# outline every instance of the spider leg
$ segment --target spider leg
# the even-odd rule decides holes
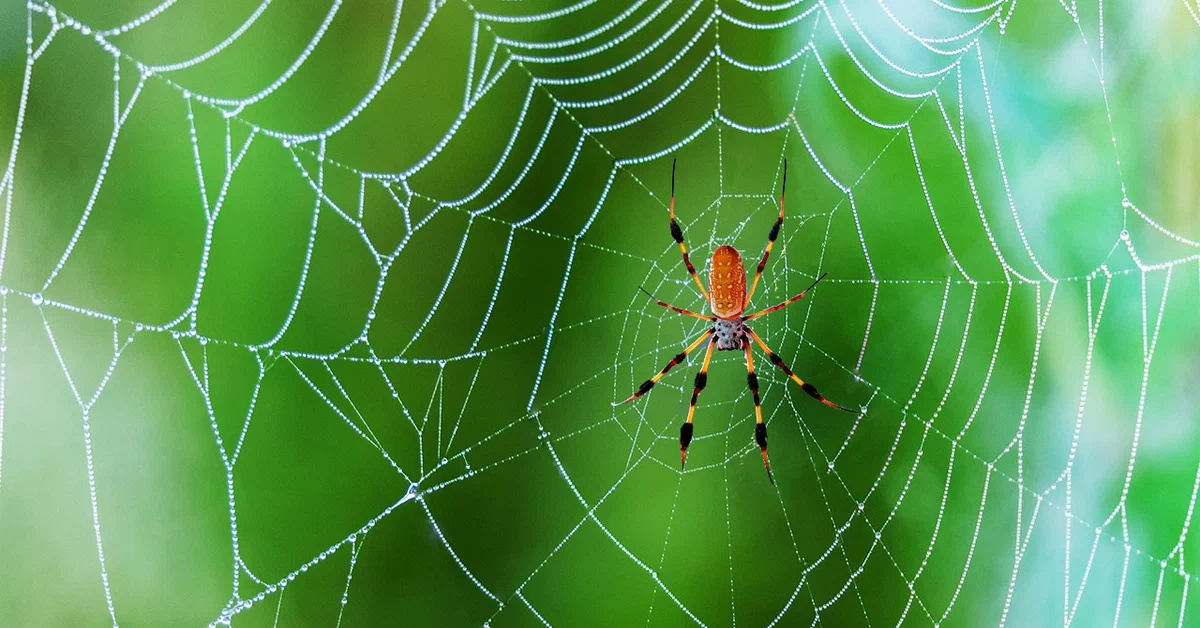
[[[694,312],[684,309],[678,307],[665,302],[658,299],[643,287],[639,285],[639,288],[659,305],[666,308],[674,311],[677,313],[708,321],[716,321],[715,317]]]
[[[644,381],[634,393],[622,402],[615,402],[611,405],[616,406],[631,401],[643,395],[647,392],[667,373],[674,367],[683,362],[691,351],[692,351],[711,336],[715,330],[710,328],[706,331],[690,345],[677,355],[657,374],[650,379]],[[710,347],[709,355],[711,355],[711,345]]]
[[[824,272],[816,281],[803,291],[796,295],[781,303],[744,317],[743,321],[753,320],[754,319],[783,308],[802,298],[818,283],[828,274]]]
[[[670,213],[670,229],[672,236],[679,246],[687,270],[699,288],[706,301],[711,302],[710,297],[696,271],[689,257],[681,228],[675,218],[674,210],[675,200],[675,160],[673,160],[672,167],[672,180],[669,215]]]
[[[715,337],[710,340],[704,361],[701,370],[696,374],[693,392],[686,421],[681,427],[680,432],[681,458],[681,468],[685,467],[686,461],[687,448],[693,436],[693,417],[698,397],[707,384],[707,372],[716,342]]]
[[[782,370],[806,392],[810,396],[824,404],[830,407],[841,410],[846,412],[858,414],[860,410],[855,410],[842,406],[831,401],[822,396],[814,386],[806,382],[797,376],[783,361],[779,356],[775,354],[755,332],[748,327],[744,327],[746,331],[750,336],[761,348],[767,355],[771,362]]]
[[[750,341],[746,338],[744,345],[748,375],[747,377],[748,385],[754,400],[756,416],[755,439],[761,450],[764,466],[770,482],[774,485],[773,477],[771,473],[767,453],[767,427],[763,421],[758,380],[754,368]]]
[[[743,305],[743,309],[749,305],[752,296],[762,275],[773,246],[778,236],[784,220],[784,203],[786,191],[787,162],[785,158],[783,165],[784,169],[781,190],[780,205],[780,209],[778,218],[769,232],[768,239],[762,258],[757,267],[756,273],[751,284],[750,289],[747,293]]]

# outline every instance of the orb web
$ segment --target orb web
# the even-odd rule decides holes
[[[12,137],[0,191],[0,519],[7,539],[30,538],[8,577],[31,581],[15,611],[18,623],[102,617],[114,624],[166,618],[210,625],[280,623],[323,616],[338,626],[403,612],[453,625],[576,625],[599,613],[627,625],[1184,624],[1195,612],[1185,557],[1199,480],[1194,444],[1196,399],[1180,380],[1195,372],[1200,244],[1183,208],[1196,202],[1188,171],[1160,167],[1162,157],[1139,145],[1141,119],[1167,111],[1163,147],[1169,164],[1196,152],[1186,138],[1195,104],[1180,85],[1195,88],[1178,56],[1156,56],[1150,42],[1162,37],[1172,49],[1195,51],[1200,11],[1190,0],[1123,8],[1062,2],[638,1],[616,6],[590,0],[542,11],[539,4],[432,0],[381,9],[342,4],[290,10],[273,2],[234,3],[227,12],[175,0],[119,16],[121,12],[34,1],[9,11],[23,27],[4,129]],[[753,304],[776,304],[830,273],[806,298],[753,326],[795,370],[841,404],[866,411],[852,419],[814,403],[764,359],[759,374],[777,485],[766,482],[753,438],[753,409],[739,352],[718,353],[696,413],[696,437],[681,470],[675,433],[690,396],[695,360],[674,370],[637,403],[612,406],[706,329],[704,323],[658,307],[637,289],[696,312],[707,308],[685,271],[667,227],[670,160],[679,159],[677,212],[695,261],[733,243],[748,260],[758,259],[779,203],[784,161],[789,164],[788,214]],[[79,607],[61,608],[55,586],[23,571],[65,537],[62,562]],[[1164,71],[1138,72],[1135,57]]]

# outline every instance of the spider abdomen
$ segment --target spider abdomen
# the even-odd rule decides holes
[[[719,318],[733,318],[739,316],[744,309],[746,293],[746,276],[742,258],[737,249],[729,245],[723,245],[715,250],[712,256],[709,275],[711,306],[713,313]]]

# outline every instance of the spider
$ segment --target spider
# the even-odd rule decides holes
[[[708,368],[714,351],[741,350],[745,352],[748,386],[752,394],[756,413],[755,440],[760,448],[768,479],[774,484],[767,452],[767,426],[763,421],[758,382],[753,365],[751,346],[757,344],[772,363],[800,386],[804,392],[829,407],[855,414],[860,412],[835,403],[822,396],[814,386],[798,377],[746,322],[783,308],[801,299],[824,278],[824,273],[802,292],[778,304],[749,315],[743,315],[757,286],[783,223],[787,168],[785,159],[781,192],[779,216],[770,230],[764,252],[748,292],[746,288],[746,276],[741,254],[731,245],[720,246],[713,252],[709,270],[709,290],[705,288],[689,258],[683,234],[674,214],[675,188],[675,162],[672,163],[672,180],[670,204],[670,231],[680,249],[685,267],[712,310],[712,315],[693,312],[659,300],[643,288],[644,292],[659,305],[680,314],[712,322],[713,326],[706,330],[653,377],[643,382],[629,398],[612,405],[618,405],[632,401],[650,391],[659,380],[677,365],[683,362],[692,351],[707,341],[707,349],[702,367],[696,376],[686,421],[680,428],[681,468],[686,465],[687,450],[693,435],[693,417],[698,397],[706,385]]]

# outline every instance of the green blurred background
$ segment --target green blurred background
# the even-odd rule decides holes
[[[1191,525],[1200,448],[1197,239],[1200,235],[1200,8],[1189,0],[1075,4],[960,1],[646,2],[220,2],[10,2],[0,5],[0,130],[5,156],[0,424],[0,625],[255,626],[997,625],[1200,625]],[[718,244],[735,244],[754,265],[776,213],[784,160],[788,160],[789,214],[754,303],[765,307],[830,274],[811,296],[755,326],[776,351],[834,401],[868,409],[858,420],[815,403],[758,356],[776,486],[762,472],[741,354],[717,354],[699,405],[687,472],[678,471],[678,426],[687,406],[696,357],[636,403],[613,407],[705,327],[653,305],[637,286],[685,308],[704,310],[666,227],[671,161],[678,158],[677,212],[699,268]]]

